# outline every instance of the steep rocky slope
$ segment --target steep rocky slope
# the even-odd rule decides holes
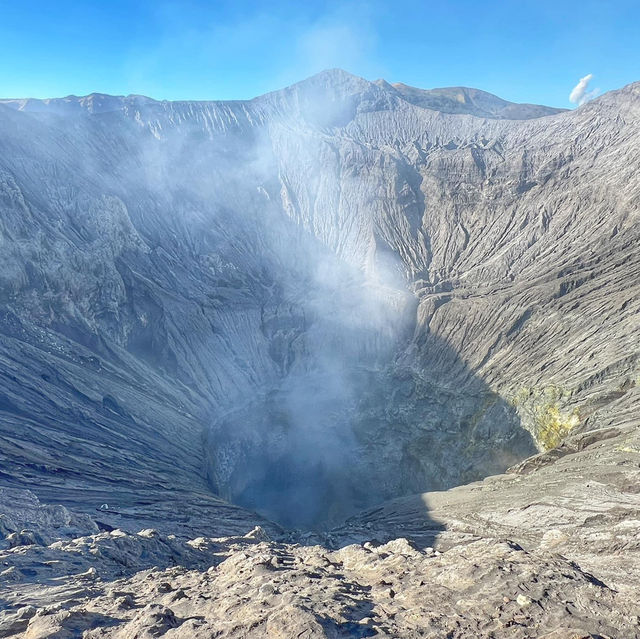
[[[130,505],[144,492],[210,490],[265,511],[289,525],[333,520],[378,500],[430,488],[443,488],[499,471],[542,446],[553,446],[567,429],[617,424],[632,418],[637,395],[637,151],[638,87],[634,84],[574,111],[531,120],[484,119],[419,108],[397,92],[335,70],[247,103],[172,103],[97,95],[46,101],[8,101],[1,106],[2,254],[3,335],[2,430],[8,481],[36,488],[41,496],[99,505],[118,486],[119,507]]]
[[[118,574],[138,593],[138,570],[177,563],[195,571],[189,585],[207,596],[202,569],[218,561],[211,556],[193,560],[185,540],[242,536],[257,524],[282,544],[302,540],[277,526],[327,529],[355,512],[404,495],[442,490],[504,471],[539,450],[554,449],[564,438],[606,432],[607,471],[596,468],[591,451],[578,449],[548,465],[556,451],[528,463],[532,479],[518,473],[462,488],[360,515],[329,535],[307,538],[329,547],[399,536],[446,550],[436,563],[407,551],[417,583],[439,581],[438,565],[479,578],[463,561],[495,566],[495,588],[513,562],[529,580],[537,564],[548,566],[535,579],[556,589],[549,618],[544,603],[525,604],[500,626],[483,626],[489,610],[458,611],[462,625],[447,627],[420,613],[424,629],[456,636],[535,636],[534,629],[559,627],[577,610],[569,626],[611,636],[634,636],[627,613],[638,592],[612,581],[612,568],[637,557],[637,445],[619,439],[636,435],[640,376],[638,356],[640,161],[640,84],[633,84],[569,112],[516,108],[479,92],[464,93],[465,112],[450,108],[456,91],[435,94],[330,71],[278,92],[244,102],[158,102],[139,96],[0,101],[0,485],[12,490],[28,488],[44,502],[64,505],[66,525],[48,523],[32,538],[34,496],[15,497],[33,505],[8,516],[4,597],[11,607],[42,606],[73,590],[78,572],[55,553],[76,552],[85,571],[116,527],[136,549],[141,528],[178,538],[154,551],[135,549],[145,561],[114,559],[128,569],[104,567],[103,584],[80,595],[100,598]],[[378,600],[364,562],[335,586],[335,604],[291,603],[313,636],[349,636],[350,627],[382,609],[396,625],[358,624],[359,636],[419,632],[402,612]],[[109,612],[104,599],[92,609],[66,598],[75,634],[99,624],[133,636],[147,621]],[[577,531],[561,557],[540,541],[575,522],[583,532],[595,521],[611,565],[599,565],[586,550],[594,538]],[[519,575],[500,598],[486,574],[482,588],[462,598],[510,606],[524,587]],[[31,607],[5,632],[43,636],[51,629]],[[335,562],[328,550],[275,546],[258,551]],[[186,601],[184,610],[147,613],[167,630],[195,613]],[[558,486],[547,517],[530,505],[551,487]],[[232,600],[204,615],[213,626],[238,603]],[[312,577],[293,571],[288,602]],[[140,592],[140,605],[159,600],[153,589]],[[357,601],[357,615],[343,600],[342,587]],[[465,587],[448,585],[453,606]],[[626,538],[604,538],[612,525]]]

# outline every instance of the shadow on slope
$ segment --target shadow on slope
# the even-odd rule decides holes
[[[246,111],[246,105],[156,104],[143,127],[123,111],[69,119],[3,111],[6,122],[0,177],[5,255],[0,294],[6,312],[1,319],[0,435],[6,484],[31,486],[44,499],[94,509],[106,500],[124,508],[146,506],[173,494],[175,502],[211,498],[213,522],[222,506],[209,491],[294,527],[325,527],[362,508],[412,492],[454,485],[503,468],[532,451],[513,410],[472,374],[444,343],[410,341],[416,310],[402,300],[408,292],[371,287],[339,264],[327,247],[345,244],[339,255],[376,248],[349,206],[334,220],[343,186],[327,168],[307,161],[319,147],[272,116],[281,105],[291,109],[300,88],[261,101],[267,111]],[[305,85],[302,113],[294,109],[293,124],[312,123],[319,116],[315,98],[329,92],[329,113],[339,126],[353,110],[353,96],[364,91],[363,108],[392,107],[395,99],[356,78],[340,74],[337,90],[331,73]],[[368,194],[374,184],[348,171],[353,188],[345,192],[371,215]],[[293,188],[296,183],[312,187],[325,179],[338,188],[320,191]],[[306,170],[283,173],[283,156]],[[236,509],[239,529],[252,517]],[[259,125],[269,112],[274,119],[270,129]],[[374,159],[367,153],[360,160],[366,169]]]
[[[367,369],[355,361],[342,363],[341,367],[287,375],[279,388],[220,420],[210,431],[206,446],[209,457],[208,474],[213,490],[226,499],[256,511],[286,527],[321,530],[335,525],[354,513],[406,494],[445,489],[501,472],[536,451],[531,435],[521,427],[516,410],[473,374],[450,347],[434,336],[428,338],[419,353],[410,346],[383,366]]]

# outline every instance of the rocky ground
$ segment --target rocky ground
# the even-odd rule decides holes
[[[640,637],[640,437],[635,429],[613,428],[569,438],[560,448],[526,460],[503,475],[447,491],[397,500],[357,516],[329,533],[300,533],[257,527],[243,535],[189,539],[148,529],[126,532],[120,529],[99,532],[89,516],[75,516],[62,507],[44,506],[24,491],[4,490],[1,494],[3,548],[0,552],[0,637],[44,638],[49,637],[204,637],[333,637],[534,638],[574,639],[594,637],[624,639]]]
[[[553,637],[564,638],[600,636],[636,637],[639,631],[636,607],[613,590],[559,555],[526,551],[513,542],[486,538],[443,552],[418,550],[403,537],[383,545],[350,545],[334,552],[320,546],[286,545],[241,538],[199,539],[189,542],[209,567],[197,570],[183,565],[143,570],[128,578],[105,579],[95,567],[55,582],[17,590],[11,601],[18,607],[3,614],[0,629],[3,637],[20,636],[30,639],[52,637],[304,637]],[[42,560],[57,562],[67,553],[73,556],[84,543],[87,552],[100,553],[116,547],[125,556],[134,547],[149,545],[151,533],[144,530],[136,539],[117,533],[105,534],[43,553]],[[154,544],[170,543],[158,538]]]

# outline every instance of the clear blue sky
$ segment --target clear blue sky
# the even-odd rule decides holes
[[[591,89],[609,90],[640,79],[640,2],[636,0],[545,0],[365,1],[282,0],[275,2],[181,0],[177,1],[69,0],[0,0],[0,97],[49,97],[98,92],[117,94],[139,93],[160,99],[217,99],[248,98],[292,83],[325,68],[340,67],[372,80],[379,77],[426,88],[459,85],[482,88],[510,100],[569,107],[568,94],[580,78],[593,73]]]

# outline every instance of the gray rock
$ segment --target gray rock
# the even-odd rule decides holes
[[[638,567],[639,252],[640,83],[632,84],[567,113],[507,102],[468,88],[423,91],[332,71],[248,102],[159,102],[139,96],[0,101],[0,598],[0,627],[8,636],[233,637],[281,636],[291,628],[310,636],[640,636],[632,613],[638,600]]]

